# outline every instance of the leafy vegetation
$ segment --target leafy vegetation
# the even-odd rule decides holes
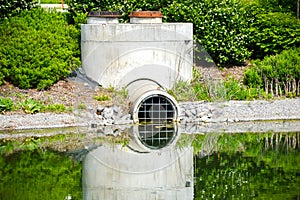
[[[63,0],[40,0],[40,3],[43,4],[61,4],[65,1]]]
[[[280,54],[268,56],[261,60],[257,60],[254,65],[245,72],[244,82],[247,86],[260,89],[264,89],[264,91],[272,96],[295,96],[300,94],[300,48],[295,49],[285,50],[280,53]]]
[[[98,101],[106,101],[110,100],[110,97],[109,96],[104,94],[102,94],[94,96],[94,99]]]
[[[4,113],[5,111],[9,111],[14,109],[14,105],[13,101],[9,98],[5,98],[0,96],[0,113]]]
[[[41,111],[44,110],[44,105],[39,101],[32,99],[34,98],[30,98],[25,100],[21,103],[20,102],[20,106],[24,111],[25,113],[29,114],[33,114]]]
[[[67,111],[65,105],[61,104],[50,104],[46,105],[42,102],[34,99],[32,98],[27,98],[29,99],[25,99],[23,102],[19,103],[18,107],[24,111],[25,113],[29,114],[33,114],[41,112],[47,112],[47,111],[51,112],[55,112],[59,113]]]
[[[0,10],[0,21],[5,18],[6,18],[17,15],[22,11],[24,10],[28,10],[34,7],[36,7],[38,1],[36,0],[3,0],[1,1]]]
[[[69,158],[60,153],[52,151],[47,151],[47,153],[40,149],[37,149],[29,151],[19,152],[7,156],[1,155],[0,162],[0,181],[0,196],[2,200],[15,199],[64,199],[68,196],[70,196],[74,199],[81,199],[82,195],[81,176],[81,163],[74,162]]]
[[[1,81],[5,80],[11,82],[18,87],[26,89],[31,88],[46,89],[57,81],[66,77],[74,69],[80,64],[79,55],[80,55],[78,42],[79,32],[74,26],[68,24],[66,14],[55,12],[47,12],[43,9],[32,9],[29,11],[23,11],[20,15],[12,17],[1,22],[0,31],[0,43],[2,44],[0,48],[0,75]]]
[[[250,35],[250,43],[249,48],[253,53],[253,58],[263,58],[268,55],[273,55],[281,52],[281,51],[300,46],[300,25],[299,20],[292,17],[290,13],[264,13],[256,15],[256,20],[251,24]]]

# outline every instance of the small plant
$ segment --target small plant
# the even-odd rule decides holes
[[[97,101],[106,101],[110,100],[110,97],[108,95],[102,94],[100,95],[93,96],[95,97],[93,98]]]
[[[50,111],[54,112],[61,113],[66,111],[66,109],[65,105],[61,104],[49,104],[51,105],[47,105],[45,108],[45,111]]]
[[[176,84],[175,84],[171,90],[168,90],[168,93],[174,97],[177,101],[192,101],[196,99],[197,98],[193,89],[189,83],[184,81],[179,80]]]
[[[86,109],[86,105],[84,103],[80,102],[78,105],[78,109],[82,110]]]
[[[205,83],[199,82],[198,83],[193,85],[193,88],[197,97],[197,100],[200,100],[211,101],[211,98],[209,94],[209,90],[207,86],[208,85],[203,84]]]
[[[0,97],[0,113],[2,113],[6,111],[12,110],[14,109],[14,105],[13,101],[9,98],[4,98]]]
[[[43,111],[45,108],[45,106],[39,101],[32,99],[34,98],[31,98],[27,99],[20,103],[21,109],[23,109],[24,112],[28,114],[32,114]]]
[[[113,95],[113,96],[117,96],[125,99],[126,97],[127,99],[128,93],[128,92],[126,88],[124,87],[118,90],[116,89],[112,86],[111,87],[110,85],[109,90]]]

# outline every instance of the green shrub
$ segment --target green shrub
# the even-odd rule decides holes
[[[252,100],[266,97],[264,91],[260,90],[259,88],[243,85],[243,83],[230,76],[226,78],[226,79],[224,82],[224,86],[226,90],[226,100]]]
[[[204,84],[201,82],[198,83],[194,85],[193,84],[193,88],[194,90],[198,100],[212,101],[211,100],[211,98],[209,94],[209,90],[206,84]]]
[[[260,13],[256,15],[256,20],[251,24],[250,35],[250,42],[249,49],[254,52],[253,55],[254,58],[262,58],[268,55],[279,53],[284,50],[289,49],[293,47],[300,47],[300,22],[289,13],[282,13],[278,12],[274,13]]]
[[[254,66],[245,71],[244,82],[246,86],[255,87],[260,89],[264,89],[267,94],[271,94],[271,96],[283,96],[281,95],[292,96],[299,95],[300,81],[300,48],[296,48],[289,50],[284,50],[279,54],[265,57],[263,60],[257,60]]]
[[[14,109],[14,105],[13,101],[9,98],[0,97],[0,113],[2,113],[6,111],[12,110]]]
[[[36,7],[38,1],[36,0],[1,0],[0,9],[0,21],[5,18],[19,14],[20,12],[24,10],[28,10],[34,7]]]
[[[12,17],[1,22],[0,31],[0,81],[1,83],[1,73],[5,80],[11,82],[18,87],[26,89],[31,88],[46,89],[54,83],[61,79],[65,78],[70,72],[80,64],[80,55],[78,39],[79,37],[79,31],[73,26],[68,24],[66,14],[57,12],[47,12],[43,9],[32,9],[29,11],[24,11],[18,16]]]
[[[282,12],[284,13],[289,12],[293,12],[296,17],[297,7],[297,0],[256,0],[262,8],[270,12]]]
[[[252,18],[248,18],[246,11],[242,9],[240,4],[233,0],[200,0],[198,1],[174,1],[169,7],[162,9],[167,21],[182,22],[192,22],[194,26],[194,34],[196,37],[196,42],[204,47],[204,48],[213,59],[215,63],[223,65],[236,64],[243,64],[245,60],[251,55],[247,48],[248,42],[249,22]]]

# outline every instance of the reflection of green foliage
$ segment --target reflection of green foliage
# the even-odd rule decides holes
[[[193,144],[195,151],[199,152],[195,165],[195,175],[196,179],[195,190],[195,199],[288,199],[294,199],[300,192],[300,177],[296,175],[300,170],[300,153],[299,148],[300,146],[299,133],[272,133],[256,134],[250,133],[248,134],[215,134],[197,135]],[[211,146],[210,154],[200,157],[202,150],[207,150],[207,146]]]
[[[65,199],[67,195],[71,195],[72,199],[81,199],[81,164],[75,162],[59,153],[50,151],[44,151],[40,149],[35,149],[37,150],[19,152],[9,155],[0,157],[0,197],[2,200],[15,199],[15,200],[22,199]]]
[[[193,141],[193,137],[189,134],[181,134],[177,142],[176,141],[176,146],[181,149],[182,148],[187,147],[191,145]]]

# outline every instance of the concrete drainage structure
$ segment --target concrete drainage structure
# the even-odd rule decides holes
[[[82,66],[87,76],[104,87],[112,87],[120,89],[125,87],[128,91],[129,97],[132,104],[131,114],[135,123],[142,122],[166,123],[172,121],[176,121],[179,114],[179,107],[174,98],[169,95],[165,90],[171,88],[180,80],[189,82],[192,78],[193,54],[193,27],[191,23],[162,23],[162,16],[160,12],[156,11],[137,11],[130,14],[130,23],[118,23],[119,14],[115,12],[91,12],[88,17],[88,23],[82,25],[81,30]]]

